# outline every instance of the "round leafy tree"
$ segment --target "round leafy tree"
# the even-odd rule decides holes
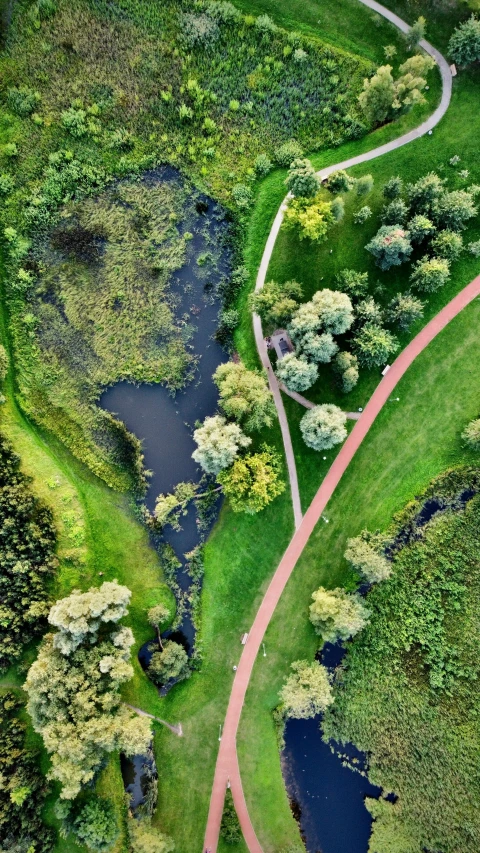
[[[432,235],[435,231],[435,227],[429,218],[422,214],[417,214],[408,222],[407,226],[411,241],[415,244],[419,244],[424,240]]]
[[[386,364],[390,355],[397,351],[399,346],[397,339],[387,330],[378,325],[367,324],[361,328],[355,336],[353,343],[353,348],[361,365],[370,369]]]
[[[351,353],[344,351],[338,353],[333,362],[333,369],[340,381],[343,392],[348,393],[354,388],[358,381],[359,374],[357,357]]]
[[[387,225],[403,225],[407,217],[408,212],[408,208],[406,204],[402,199],[398,198],[391,201],[383,208],[381,215],[382,222]]]
[[[174,679],[180,681],[188,678],[191,673],[188,661],[188,656],[182,645],[171,640],[164,641],[162,650],[153,654],[148,668],[148,674],[155,683],[162,685]]]
[[[470,63],[480,61],[480,20],[473,14],[469,20],[460,24],[454,31],[449,43],[449,52],[454,61],[461,65],[466,65]]]
[[[318,377],[318,369],[316,364],[307,362],[306,359],[297,356],[293,353],[289,353],[277,363],[276,373],[278,378],[289,390],[298,392],[305,391],[313,385]]]
[[[448,259],[432,257],[434,258],[425,258],[418,261],[414,267],[410,279],[414,287],[421,291],[428,292],[434,292],[443,286],[450,276],[450,265]]]
[[[321,636],[323,642],[335,642],[339,640],[345,640],[357,634],[367,624],[370,613],[360,596],[356,594],[349,594],[345,590],[338,588],[331,590],[321,587],[312,594],[313,602],[310,606],[310,619],[317,634]]]
[[[289,192],[295,196],[306,197],[311,197],[316,195],[320,187],[321,183],[319,178],[316,173],[314,168],[309,160],[297,158],[291,164],[285,183]]]
[[[241,363],[228,362],[219,366],[213,376],[214,381],[219,390],[219,404],[227,416],[241,423],[247,432],[271,426],[275,415],[275,408],[272,395],[266,383],[265,376],[254,370],[249,370]]]
[[[309,332],[301,339],[299,347],[302,355],[314,362],[319,363],[329,363],[333,357],[338,351],[338,346],[330,333],[317,334],[313,332]]]
[[[302,418],[300,422],[300,427],[304,441],[311,448],[318,451],[331,448],[345,440],[347,434],[346,425],[346,414],[338,407],[332,404],[323,404],[308,410]]]
[[[280,692],[279,696],[284,714],[289,718],[306,719],[313,717],[322,712],[334,701],[327,669],[316,661],[297,660],[291,664],[292,673],[288,677]]]
[[[237,512],[245,512],[249,514],[254,514],[262,510],[285,490],[285,484],[281,478],[282,465],[279,455],[271,448],[263,444],[260,452],[253,454],[248,454],[244,457],[235,461],[232,467],[218,475],[218,482],[222,485],[224,493],[229,499],[233,510]]]
[[[398,225],[383,225],[369,243],[365,247],[374,257],[377,265],[384,271],[388,270],[394,266],[398,266],[409,260],[412,252],[412,248],[408,231],[402,228]]]
[[[205,419],[203,425],[194,431],[193,437],[198,446],[192,455],[194,459],[207,473],[216,474],[232,464],[240,449],[248,447],[252,440],[245,435],[237,424],[227,422],[224,417],[217,415]]]
[[[386,315],[389,322],[397,325],[403,331],[407,331],[414,322],[423,316],[424,306],[423,302],[412,294],[408,293],[400,293],[388,304]]]
[[[367,582],[372,583],[378,583],[390,576],[392,569],[391,564],[381,552],[380,543],[376,543],[375,537],[370,535],[368,531],[364,531],[361,535],[347,540],[347,548],[344,555],[346,559],[355,569],[361,573]]]
[[[473,195],[469,192],[465,190],[456,190],[444,194],[439,201],[437,211],[435,212],[436,222],[443,228],[455,231],[464,229],[468,220],[476,216],[477,212]]]
[[[457,260],[463,250],[463,240],[461,235],[453,231],[447,229],[440,232],[431,242],[431,247],[434,253],[437,257],[444,258],[450,261]]]

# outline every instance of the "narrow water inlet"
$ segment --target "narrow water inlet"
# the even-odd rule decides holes
[[[137,755],[128,757],[122,753],[120,757],[121,770],[125,791],[130,797],[130,807],[133,812],[141,806],[145,802],[148,786],[149,779],[156,776],[156,767],[153,752],[149,751],[148,755]]]

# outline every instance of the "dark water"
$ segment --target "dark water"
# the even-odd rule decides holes
[[[136,755],[130,758],[121,753],[120,759],[122,776],[124,783],[125,790],[130,796],[130,805],[133,811],[144,802],[145,798],[147,778],[147,768],[152,772],[156,772],[155,763],[153,758],[153,754],[147,755]]]
[[[309,720],[288,720],[284,733],[285,747],[282,756],[282,770],[293,813],[298,822],[308,853],[367,853],[372,820],[364,804],[365,796],[378,797],[382,791],[356,770],[366,771],[366,757],[352,745],[340,746],[333,744],[334,751],[323,741],[321,731],[321,715]],[[341,664],[347,650],[339,643],[325,643],[319,656],[320,661],[331,673]],[[357,770],[343,765],[339,751]]]
[[[321,716],[307,720],[288,720],[285,732],[285,747],[282,757],[282,765],[288,793],[294,804],[294,812],[299,819],[300,827],[308,853],[366,853],[371,829],[371,817],[364,804],[364,796],[375,797],[380,796],[380,789],[370,783],[366,777],[342,764],[342,759],[321,739]],[[351,745],[347,747],[336,747],[361,769],[365,767],[365,757]]]
[[[218,325],[218,317],[221,304],[217,294],[218,285],[230,271],[230,253],[224,241],[229,227],[221,208],[206,197],[200,197],[196,207],[196,213],[184,222],[181,228],[192,233],[194,238],[188,244],[186,264],[173,275],[171,291],[175,298],[177,318],[188,316],[188,324],[194,329],[188,343],[197,361],[193,379],[174,395],[161,385],[133,385],[122,381],[108,388],[100,398],[100,405],[124,422],[128,430],[142,440],[146,469],[152,472],[145,502],[153,511],[158,494],[172,491],[179,482],[200,480],[202,471],[192,458],[195,446],[192,435],[196,422],[214,414],[217,408],[218,392],[211,378],[217,367],[229,357],[213,337]],[[167,525],[163,538],[171,545],[183,568],[185,564],[184,556],[200,543],[200,536],[195,506],[191,504],[186,516],[181,519],[182,531],[175,531]],[[194,628],[188,616],[183,620],[182,629],[190,646],[194,641]],[[177,574],[177,584],[185,591],[191,581],[182,567]],[[178,173],[171,169],[164,169],[159,174],[160,180],[178,180]],[[199,266],[196,259],[207,253],[211,260]]]

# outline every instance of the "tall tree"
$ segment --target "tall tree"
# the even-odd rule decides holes
[[[241,363],[228,362],[219,366],[213,376],[214,381],[219,390],[219,405],[226,415],[240,423],[245,431],[249,432],[271,426],[275,416],[275,408],[272,395],[266,383],[265,375],[255,370],[249,370]]]
[[[192,455],[194,459],[207,473],[216,474],[233,463],[240,449],[248,447],[251,443],[251,439],[245,435],[237,424],[228,423],[224,417],[217,415],[205,419],[203,425],[194,431],[193,438],[197,444],[197,448]]]

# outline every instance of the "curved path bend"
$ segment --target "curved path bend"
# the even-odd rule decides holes
[[[270,388],[273,394],[281,428],[290,483],[295,523],[295,533],[272,579],[257,613],[235,675],[228,706],[216,765],[204,844],[209,853],[215,853],[218,842],[226,788],[230,785],[245,841],[250,853],[263,853],[251,822],[243,791],[236,748],[236,737],[246,692],[257,655],[266,630],[287,582],[312,532],[346,469],[380,411],[401,378],[417,356],[450,321],[470,302],[480,294],[480,275],[458,294],[415,338],[398,357],[378,386],[333,463],[306,513],[302,518],[297,476],[292,444],[279,384],[270,365],[260,318],[254,314],[253,321],[256,344],[260,359],[267,372]],[[445,114],[451,98],[452,80],[449,65],[441,54],[426,41],[420,41],[421,47],[437,62],[442,78],[442,97],[439,105],[432,115],[417,128],[382,146],[321,170],[318,174],[323,179],[335,170],[348,168],[368,161],[406,145],[432,130]],[[274,247],[283,219],[288,195],[277,213],[268,237],[256,281],[256,291],[263,287]],[[396,15],[373,0],[359,0],[365,5],[384,17],[405,33],[410,27]]]

